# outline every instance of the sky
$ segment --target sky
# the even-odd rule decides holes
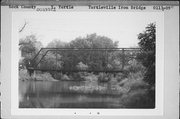
[[[138,34],[143,32],[148,24],[156,22],[159,18],[158,19],[158,15],[153,12],[98,12],[78,11],[74,11],[70,12],[40,12],[42,13],[34,12],[22,12],[14,14],[13,18],[18,21],[16,26],[20,29],[23,25],[25,21],[28,23],[25,28],[20,34],[19,32],[19,38],[22,38],[28,35],[35,34],[37,37],[38,41],[41,41],[44,47],[50,42],[55,39],[60,40],[65,42],[69,42],[74,39],[78,37],[84,37],[88,34],[96,33],[97,35],[109,37],[110,38],[114,41],[119,41],[118,47],[137,47],[138,45],[138,40],[137,38]]]

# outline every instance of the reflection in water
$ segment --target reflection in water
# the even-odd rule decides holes
[[[49,81],[19,81],[19,107],[22,108],[121,108],[124,106],[120,104],[120,95],[110,95],[96,94],[76,93],[71,91],[69,87],[76,86],[88,85],[84,83],[86,82],[68,81],[59,81],[55,82]],[[108,91],[109,85],[107,84],[98,84],[98,85],[106,87]]]

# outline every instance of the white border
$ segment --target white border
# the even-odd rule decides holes
[[[12,47],[11,54],[12,56],[11,63],[11,111],[12,115],[36,115],[36,116],[40,115],[44,116],[45,115],[57,116],[58,115],[66,115],[70,116],[75,114],[73,113],[76,112],[76,115],[93,115],[108,116],[106,115],[113,116],[111,115],[116,116],[114,115],[121,116],[134,116],[132,115],[141,116],[149,116],[149,115],[153,116],[157,115],[162,116],[163,114],[163,96],[164,90],[163,92],[164,78],[164,13],[162,12],[153,12],[158,15],[161,19],[156,21],[156,56],[156,108],[154,109],[52,109],[48,108],[44,109],[34,109],[18,108],[19,103],[18,98],[18,55],[18,31],[17,22],[16,17],[19,17],[15,14],[19,12],[12,12],[12,30],[11,47]],[[97,114],[98,111],[101,114]],[[88,113],[92,112],[91,113],[91,114]],[[118,11],[121,12],[123,11]]]

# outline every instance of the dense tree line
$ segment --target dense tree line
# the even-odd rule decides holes
[[[117,66],[117,58],[113,57],[113,55],[107,59],[107,52],[97,51],[49,51],[48,52],[40,64],[39,67],[44,68],[52,68],[52,69],[56,68],[61,69],[63,68],[68,70],[71,69],[76,69],[79,64],[85,65],[90,69],[94,70],[95,69],[102,69],[109,66],[110,67]],[[85,37],[79,37],[72,41],[68,43],[62,42],[58,40],[54,40],[50,42],[47,46],[47,48],[71,48],[75,49],[80,48],[92,48],[90,49],[99,48],[117,48],[118,44],[118,42],[113,42],[110,38],[103,36],[99,36],[95,34],[90,34],[92,35],[88,35]],[[32,60],[35,55],[41,46],[42,46],[40,42],[38,41],[37,40],[35,36],[31,35],[22,40],[20,40],[20,48],[24,55],[23,56],[25,57],[23,62],[25,66],[29,66],[28,65],[27,61]],[[40,56],[44,54],[47,51],[43,51]],[[107,60],[108,60],[111,59],[111,63],[109,60],[109,64],[107,64]]]
[[[58,68],[59,69],[64,69],[68,70],[73,69],[89,69],[93,70],[109,68],[107,69],[118,69],[122,68],[122,54],[118,52],[108,52],[108,59],[107,56],[106,58],[107,54],[106,52],[97,51],[91,52],[93,51],[77,51],[79,52],[73,51],[49,51],[45,56],[39,65],[39,67],[43,68],[54,69]],[[155,25],[156,24],[152,23],[146,27],[145,31],[141,33],[138,35],[139,43],[138,43],[140,48],[142,49],[138,56],[139,62],[140,62],[146,67],[147,71],[146,71],[144,80],[150,84],[150,85],[154,85],[155,83],[155,42],[156,34],[155,36],[156,29]],[[72,41],[68,43],[60,41],[61,40],[54,40],[49,43],[46,47],[49,48],[71,48],[75,49],[80,48],[88,48],[92,49],[97,48],[117,48],[118,46],[118,42],[113,42],[113,40],[109,38],[104,36],[100,36],[96,34],[91,34],[84,37],[79,37]],[[19,45],[21,50],[23,54],[24,59],[20,60],[20,64],[25,67],[29,66],[31,61],[42,46],[42,42],[38,41],[35,35],[31,35],[24,38],[25,39],[20,39]],[[125,57],[125,64],[128,64],[129,60],[128,57]],[[127,52],[126,51],[125,55],[129,55],[133,53]],[[41,56],[47,51],[43,51],[41,55],[39,56]]]

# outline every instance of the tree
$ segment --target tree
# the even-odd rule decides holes
[[[20,39],[19,46],[20,46],[20,50],[22,50],[25,54],[28,53],[37,53],[42,46],[42,43],[39,41],[37,41],[37,37],[34,35],[28,35],[30,36],[26,36],[25,38]]]
[[[77,69],[76,65],[80,64],[78,63],[87,65],[90,70],[93,70],[104,69],[108,67],[107,58],[107,53],[112,53],[110,52],[101,51],[77,50],[79,51],[73,50],[65,50],[63,51],[48,51],[48,52],[43,58],[38,66],[42,68],[48,68],[53,69],[55,68],[69,70]],[[91,49],[98,48],[117,48],[118,44],[118,42],[113,42],[110,38],[103,36],[99,36],[95,34],[91,34],[84,37],[79,37],[69,43],[66,43],[56,39],[50,42],[47,46],[47,48],[75,48],[73,49],[82,48],[93,48]],[[25,52],[27,61],[33,57],[39,50],[37,46],[38,42],[37,43],[36,37],[31,35],[32,36],[27,36],[26,38],[21,40],[19,45],[22,51]],[[114,62],[117,62],[118,56],[116,58],[112,58],[112,60],[117,60]],[[40,53],[42,54],[47,53],[45,49],[44,53]],[[112,65],[116,67],[118,66],[114,65]]]
[[[40,68],[43,69],[61,69],[62,65],[62,61],[60,60],[61,58],[62,57],[58,54],[54,54],[54,52],[50,52],[50,50],[43,59],[40,64]]]
[[[75,65],[81,62],[88,65],[91,70],[103,69],[108,66],[107,61],[107,56],[106,52],[98,51],[78,51],[73,53],[73,56],[75,58],[68,58],[70,59],[76,59],[76,61],[73,60],[73,64]],[[79,37],[69,43],[69,47],[72,48],[93,48],[91,49],[98,48],[117,48],[118,44],[118,41],[114,42],[109,38],[104,36],[100,36],[94,33],[94,34],[87,35],[86,37]],[[68,60],[65,60],[69,63],[67,64],[71,64]],[[69,55],[69,57],[71,57],[72,55]],[[72,62],[71,60],[70,62]]]
[[[116,48],[118,45],[118,41],[113,42],[112,39],[109,38],[104,36],[100,36],[95,33],[88,35],[85,37],[79,37],[74,40],[70,42],[70,47],[73,48]]]
[[[48,44],[46,47],[49,48],[64,48],[67,44],[67,43],[60,41],[62,40],[55,39],[49,43]]]
[[[44,59],[41,64],[41,68],[50,69],[61,69],[63,64],[62,58],[63,52],[61,51],[49,51],[45,57],[44,58]],[[49,48],[66,48],[68,43],[64,42],[60,41],[62,40],[55,39],[53,40],[49,43],[48,44],[46,47]]]
[[[20,46],[19,48],[21,51],[22,55],[24,58],[21,63],[21,65],[25,66],[26,67],[30,65],[30,60],[32,60],[37,52],[39,51],[42,46],[42,44],[39,40],[38,42],[37,39],[35,35],[29,35],[22,39],[20,39],[19,46]]]
[[[146,27],[144,32],[139,34],[138,36],[139,42],[140,43],[138,43],[141,49],[142,49],[142,53],[138,56],[139,59],[142,63],[147,69],[147,71],[146,71],[144,80],[150,84],[152,86],[154,86],[155,82],[155,52],[156,36],[156,27],[155,23],[152,23],[150,24]]]

